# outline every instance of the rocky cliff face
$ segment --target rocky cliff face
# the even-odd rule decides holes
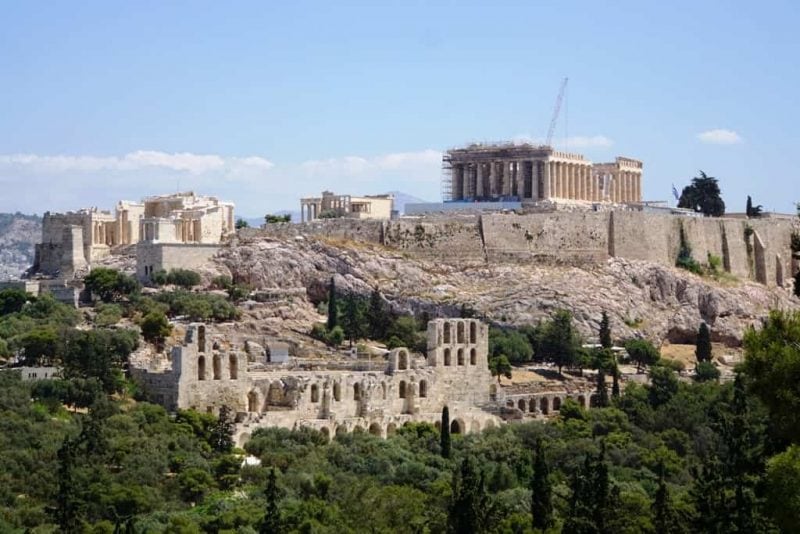
[[[0,214],[0,280],[18,277],[34,263],[34,244],[41,240],[41,218],[37,216],[30,216],[17,213],[15,214]]]
[[[513,263],[462,265],[413,260],[396,251],[370,245],[302,239],[274,240],[262,238],[240,243],[223,251],[206,274],[228,274],[257,288],[306,288],[312,300],[324,300],[330,275],[334,275],[339,289],[367,295],[376,285],[397,310],[426,310],[435,315],[457,315],[463,303],[493,321],[518,325],[534,323],[560,308],[571,310],[581,331],[589,340],[596,337],[602,311],[609,313],[615,337],[639,336],[675,342],[691,342],[701,321],[711,325],[714,339],[732,345],[738,345],[747,326],[756,325],[773,308],[800,308],[800,301],[781,288],[768,288],[752,282],[716,282],[676,269],[645,262],[612,259],[601,265],[584,268]]]

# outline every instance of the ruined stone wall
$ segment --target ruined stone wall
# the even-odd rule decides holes
[[[488,261],[501,261],[506,259],[577,263],[597,262],[607,259],[609,254],[609,232],[608,227],[609,213],[585,212],[570,212],[544,213],[522,215],[510,214],[488,214],[481,217],[483,234]]]
[[[246,228],[238,230],[237,235],[240,240],[245,241],[265,237],[279,239],[287,239],[302,236],[309,236],[381,244],[383,233],[383,222],[378,220],[362,220],[342,218],[338,219],[318,220],[306,223],[271,223],[262,228]]]
[[[438,260],[468,262],[485,260],[479,217],[460,217],[444,218],[425,219],[402,219],[386,223],[383,244],[389,247],[404,251],[415,257]]]

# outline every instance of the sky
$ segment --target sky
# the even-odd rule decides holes
[[[446,1],[281,2],[239,1],[36,2],[0,0],[0,212],[42,213],[94,206],[111,210],[117,201],[189,189],[235,201],[239,215],[254,217],[284,209],[299,210],[299,197],[318,195],[324,189],[356,195],[398,190],[433,202],[441,199],[441,151],[468,143],[545,138],[562,78],[570,78],[553,143],[599,163],[623,154],[644,161],[644,197],[649,200],[670,200],[673,183],[679,190],[702,170],[718,179],[729,211],[743,212],[747,195],[770,211],[793,212],[800,195],[800,178],[795,158],[800,148],[800,2],[704,1],[700,2]]]

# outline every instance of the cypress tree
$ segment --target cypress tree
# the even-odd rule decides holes
[[[665,476],[665,468],[662,460],[658,467],[658,484],[652,508],[655,531],[661,534],[677,534],[683,531],[678,523],[678,518],[675,510],[672,504],[669,489],[666,483]]]
[[[448,406],[444,406],[442,412],[441,421],[440,440],[441,454],[443,458],[450,458],[451,450],[450,420],[449,415],[449,410]]]
[[[278,502],[280,497],[277,485],[275,469],[276,468],[272,467],[268,476],[265,492],[266,502],[266,509],[265,514],[259,529],[259,534],[277,534],[281,532],[280,517],[280,512],[278,506]]]
[[[329,283],[328,300],[328,309],[327,328],[330,333],[338,324],[338,308],[336,296],[335,278],[332,276]]]
[[[471,457],[467,456],[462,462],[459,470],[454,471],[452,486],[452,498],[448,515],[448,531],[452,534],[472,534],[486,532],[487,507],[487,494],[483,475],[476,467]]]
[[[67,437],[62,444],[57,453],[58,461],[58,472],[57,476],[58,486],[58,491],[56,499],[57,504],[55,512],[56,521],[61,531],[68,534],[78,532],[79,521],[78,516],[79,504],[74,477],[74,472],[77,449],[77,442]]]
[[[602,316],[601,323],[600,321],[599,339],[601,346],[606,349],[610,349],[613,345],[609,320],[607,313],[603,310]]]
[[[699,328],[696,343],[696,349],[695,353],[697,362],[707,362],[711,361],[712,354],[712,350],[710,336],[710,330],[704,321]]]
[[[385,338],[389,323],[389,317],[384,305],[381,295],[376,286],[371,293],[367,316],[370,339],[377,340]]]
[[[362,304],[358,298],[353,294],[349,294],[345,297],[343,318],[342,325],[343,329],[349,341],[350,347],[352,348],[354,341],[362,337],[365,333],[364,316]]]
[[[753,207],[752,200],[750,195],[747,196],[746,207],[746,215],[751,218],[753,211]]]
[[[609,404],[608,389],[607,391],[605,376],[605,371],[601,366],[597,373],[597,382],[596,386],[597,402],[597,407],[607,407]]]
[[[544,453],[542,441],[540,438],[536,443],[534,457],[533,474],[530,485],[532,493],[531,502],[532,524],[535,529],[545,530],[553,526],[552,486],[549,477],[549,470]]]
[[[612,398],[619,398],[620,396],[619,372],[619,367],[615,364],[613,370],[613,376],[612,374],[613,379],[612,386]]]
[[[795,296],[800,297],[800,271],[797,272],[794,278],[794,292]]]

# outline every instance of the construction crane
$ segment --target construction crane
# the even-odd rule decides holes
[[[546,138],[546,146],[551,146],[551,144],[557,122],[568,82],[568,77],[565,77],[562,82],[560,88],[555,104],[551,121]]]

